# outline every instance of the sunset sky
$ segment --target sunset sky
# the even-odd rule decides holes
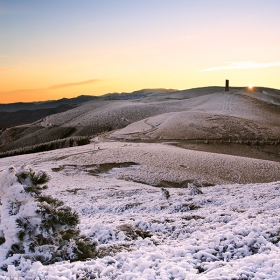
[[[135,0],[0,0],[0,103],[50,100],[81,95],[100,95],[112,92],[129,92],[145,88],[165,88],[184,89],[215,85],[224,85],[224,80],[229,78],[231,86],[246,86],[250,84],[280,89],[280,0]]]

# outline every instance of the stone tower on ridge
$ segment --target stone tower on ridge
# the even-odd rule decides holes
[[[228,92],[229,90],[229,80],[226,80],[225,87],[225,91]]]

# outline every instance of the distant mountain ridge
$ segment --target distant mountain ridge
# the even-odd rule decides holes
[[[109,93],[99,97],[102,99],[109,100],[129,100],[145,98],[151,95],[152,94],[161,94],[176,92],[179,90],[173,89],[165,89],[159,88],[161,89],[145,89],[134,91],[130,93],[123,92],[121,93]]]
[[[144,98],[152,94],[169,93],[179,91],[175,89],[165,89],[159,88],[161,89],[143,89],[131,92],[113,93],[109,93],[100,96],[82,95],[72,98],[64,98],[57,100],[44,101],[32,102],[20,102],[4,104],[0,104],[0,112],[15,112],[21,110],[33,110],[55,108],[61,105],[77,105],[82,104],[86,102],[98,99],[103,100],[124,100],[139,99]]]
[[[77,105],[99,98],[95,96],[93,96],[82,95],[74,98],[64,98],[57,100],[46,101],[38,102],[21,102],[5,104],[0,104],[0,112],[13,112],[21,110],[35,110],[51,108],[55,108],[61,105]]]
[[[77,107],[77,105],[62,104],[54,108],[37,109],[33,110],[20,110],[13,112],[0,112],[0,128],[6,128],[15,126],[19,125],[28,124],[32,123],[47,116],[54,114],[61,113],[66,111]]]
[[[144,89],[136,91],[129,93],[109,93],[101,96],[97,96],[81,95],[77,97],[73,98],[64,98],[57,100],[44,101],[34,102],[21,102],[6,104],[0,104],[0,129],[11,127],[19,125],[32,123],[41,119],[47,116],[54,114],[61,113],[74,108],[89,101],[96,100],[131,100],[145,98],[153,94],[158,94],[171,92],[175,92],[178,90],[170,89]]]

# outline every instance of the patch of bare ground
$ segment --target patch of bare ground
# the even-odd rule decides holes
[[[156,187],[165,188],[189,188],[190,186],[201,187],[206,187],[213,186],[213,184],[205,182],[202,182],[204,183],[194,180],[186,180],[182,182],[178,182],[164,181],[164,180],[159,183],[160,184],[155,185]]]
[[[122,244],[118,244],[110,245],[106,244],[102,245],[98,248],[98,252],[97,255],[100,259],[101,258],[109,256],[113,257],[114,256],[118,253],[124,251],[130,251],[132,250],[130,244],[124,243]]]
[[[280,162],[280,143],[275,141],[271,144],[264,144],[260,141],[255,141],[249,142],[244,144],[244,140],[242,143],[233,143],[225,141],[210,141],[204,142],[206,141],[177,141],[175,142],[170,142],[169,144],[185,149],[199,151],[238,156],[259,159]]]
[[[51,168],[53,172],[57,172],[61,171],[65,169],[69,169],[69,168],[74,170],[75,169],[81,170],[91,175],[96,176],[103,173],[107,173],[114,168],[125,168],[138,165],[137,163],[133,162],[122,162],[116,163],[112,162],[114,163],[93,164],[89,165],[79,165],[73,164],[61,165],[58,167]]]

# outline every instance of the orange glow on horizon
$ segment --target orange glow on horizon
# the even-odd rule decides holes
[[[149,1],[112,1],[108,6],[103,0],[81,1],[69,0],[67,2],[54,0],[42,1],[31,0],[23,4],[18,1],[0,1],[1,26],[0,39],[0,103],[43,101],[87,95],[98,96],[115,92],[130,92],[147,88],[186,89],[210,86],[224,86],[225,77],[230,80],[230,85],[245,88],[249,81],[259,86],[280,89],[280,61],[279,50],[280,46],[279,27],[280,22],[278,2],[273,4],[267,1],[243,1],[215,1],[203,5],[198,1],[181,1],[175,4],[171,1]]]

